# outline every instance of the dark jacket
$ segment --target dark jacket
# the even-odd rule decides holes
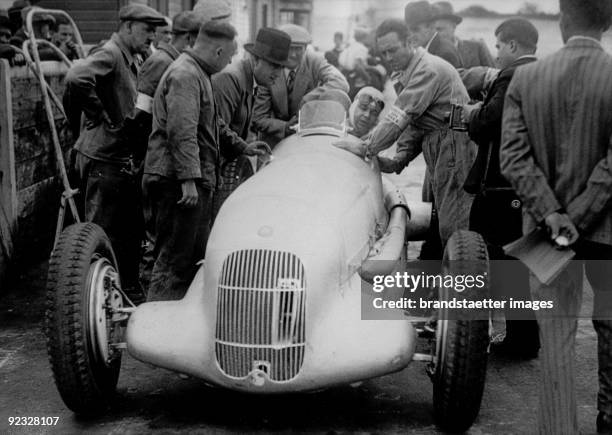
[[[468,68],[480,66],[494,67],[494,60],[488,48],[482,40],[458,40],[457,46],[457,50],[460,57],[461,67],[464,68]]]
[[[143,161],[148,145],[148,140],[152,131],[152,113],[153,98],[158,85],[161,80],[163,75],[173,61],[177,59],[180,54],[176,48],[169,44],[161,42],[155,52],[145,60],[138,74],[137,87],[138,93],[134,111],[127,116],[124,122],[123,134],[127,142],[133,145],[134,153],[134,158],[139,162]]]
[[[214,75],[212,79],[214,96],[217,107],[217,112],[221,119],[239,136],[245,141],[248,135],[251,123],[254,101],[254,74],[249,60],[245,59],[231,64],[222,71]]]
[[[125,143],[121,130],[124,120],[133,111],[137,94],[136,90],[137,68],[134,57],[116,32],[104,45],[82,61],[75,62],[66,75],[66,89],[64,99],[71,113],[78,109],[84,111],[87,121],[75,145],[76,149],[90,158],[109,162],[126,161],[134,153],[129,144]],[[107,113],[110,123],[103,120],[102,112]]]
[[[468,176],[464,187],[470,193],[478,193],[484,188],[510,187],[509,182],[501,175],[499,157],[499,153],[501,138],[502,120],[505,95],[514,73],[519,66],[527,64],[536,60],[533,56],[520,58],[499,73],[498,77],[493,83],[482,106],[473,116],[468,126],[468,132],[471,138],[478,146],[477,156]]]
[[[158,47],[157,51],[147,58],[143,64],[139,72],[137,89],[139,94],[143,94],[152,98],[163,75],[166,70],[174,60],[176,60],[180,54],[172,45],[161,42]]]
[[[199,180],[204,187],[216,189],[219,166],[219,140],[229,130],[218,120],[210,76],[213,70],[193,52],[189,50],[184,53],[167,69],[157,89],[153,105],[153,131],[151,135],[145,161],[144,173],[158,175],[179,181],[194,179]]]
[[[339,57],[342,51],[335,48],[325,52],[324,56],[328,63],[337,68],[339,68]]]
[[[440,37],[440,36],[437,32],[434,36],[427,49],[429,53],[440,57],[448,62],[456,68],[461,68],[461,61],[457,50],[452,43]]]

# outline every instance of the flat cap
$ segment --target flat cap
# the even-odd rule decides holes
[[[192,11],[185,11],[176,15],[173,19],[172,25],[172,29],[173,33],[198,33],[201,26],[202,22],[196,13]]]
[[[304,27],[294,24],[284,24],[277,27],[277,29],[282,31],[286,33],[290,36],[292,44],[309,44],[312,42],[312,38],[309,32]]]
[[[193,10],[198,16],[201,21],[201,24],[211,21],[230,21],[232,10],[229,4],[224,0],[199,0]]]
[[[139,4],[130,4],[120,9],[119,16],[120,21],[136,21],[143,22],[157,26],[166,26],[167,23],[163,15],[162,15],[154,9],[145,5]]]

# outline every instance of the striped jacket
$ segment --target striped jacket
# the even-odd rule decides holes
[[[612,142],[612,58],[594,38],[576,37],[570,39],[562,49],[543,60],[518,68],[510,85],[506,96],[503,119],[501,154],[501,167],[503,175],[509,180],[524,203],[524,231],[530,231],[549,214],[558,210],[565,209],[584,239],[612,245]]]

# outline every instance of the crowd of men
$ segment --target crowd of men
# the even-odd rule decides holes
[[[339,140],[336,145],[367,159],[376,159],[382,172],[400,172],[422,152],[427,167],[422,196],[434,204],[438,220],[420,258],[440,258],[440,249],[456,230],[471,229],[485,237],[491,259],[508,259],[501,247],[539,226],[547,229],[552,239],[565,238],[580,260],[612,260],[612,58],[599,43],[612,21],[612,3],[608,0],[560,0],[563,48],[548,58],[536,60],[538,31],[526,18],[509,18],[496,28],[497,66],[483,42],[457,39],[455,30],[462,20],[447,2],[412,1],[406,5],[404,19],[387,19],[376,28],[373,40],[360,28],[347,47],[340,32],[334,36],[335,47],[323,57],[309,48],[312,38],[307,29],[292,23],[258,30],[255,41],[245,45],[246,57],[232,62],[238,48],[229,6],[220,0],[201,0],[193,10],[177,14],[171,23],[154,9],[138,4],[120,9],[118,31],[71,67],[67,74],[64,101],[78,135],[73,168],[78,177],[85,219],[100,225],[110,238],[118,260],[122,285],[129,297],[151,300],[182,299],[195,273],[196,263],[204,257],[221,162],[263,153],[252,141],[256,136],[272,147],[294,133],[301,104],[314,99],[334,99],[345,106],[356,140]],[[554,301],[555,316],[528,320],[530,313],[507,312],[507,338],[496,351],[527,358],[537,357],[541,346],[540,433],[578,433],[574,387],[574,343],[582,291],[582,264],[576,261],[551,285],[542,284],[524,268],[491,272],[503,294]],[[612,434],[612,301],[609,295],[612,271],[604,262],[586,262],[586,274],[595,292],[594,323],[599,341],[598,432]],[[20,30],[0,19],[0,51]],[[381,117],[386,102],[382,91],[388,74],[398,97]],[[57,47],[69,49],[72,29],[60,23]],[[41,38],[53,23],[43,14],[36,22]],[[450,126],[447,114],[459,106],[462,122]],[[150,249],[141,275],[141,248],[144,237]],[[397,148],[393,157],[378,155],[395,143]]]
[[[377,158],[383,172],[399,172],[421,152],[428,167],[423,196],[432,198],[439,218],[440,246],[458,229],[473,229],[484,236],[492,259],[506,259],[502,246],[541,226],[552,240],[564,240],[558,248],[573,247],[577,259],[551,283],[546,285],[518,265],[492,270],[492,280],[500,281],[494,288],[512,287],[512,295],[554,302],[552,312],[537,314],[538,322],[513,320],[513,316],[526,319],[525,313],[507,313],[508,334],[500,350],[531,359],[539,354],[541,337],[541,375],[539,383],[539,434],[579,434],[575,389],[575,341],[585,273],[595,294],[593,322],[598,338],[599,385],[596,426],[598,433],[612,433],[612,271],[610,267],[612,238],[612,58],[602,47],[601,38],[612,22],[612,2],[605,0],[560,0],[560,26],[564,47],[544,60],[535,59],[539,32],[529,21],[521,18],[507,19],[496,30],[499,72],[466,67],[457,45],[441,37],[446,25],[455,26],[461,19],[449,13],[440,24],[433,6],[423,1],[409,3],[405,10],[405,20],[393,19],[383,22],[376,30],[376,47],[384,63],[395,73],[391,76],[398,96],[391,110],[381,119],[368,138],[359,143],[340,141],[337,145],[365,158]],[[448,125],[445,115],[460,106],[463,125]],[[377,154],[397,142],[395,157],[387,158]]]
[[[45,13],[33,13],[32,18],[32,29],[37,40],[44,41],[39,47],[39,53],[41,60],[54,60],[61,61],[65,56],[69,61],[81,57],[80,47],[75,42],[73,25],[64,15],[53,15]],[[12,66],[25,65],[25,57],[21,51],[25,41],[29,39],[26,21],[28,14],[32,11],[35,1],[21,0],[16,0],[8,11],[0,10],[0,58],[7,59]]]

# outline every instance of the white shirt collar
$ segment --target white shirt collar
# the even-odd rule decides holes
[[[532,59],[536,60],[538,58],[534,55],[530,54],[526,55],[524,55],[517,58],[515,61],[517,61],[521,59]]]
[[[601,41],[591,37],[579,35],[575,35],[575,36],[570,37],[567,42],[569,43],[570,41],[575,40],[589,40],[594,42],[601,46]]]
[[[289,68],[284,68],[284,73],[286,81],[287,80],[291,71],[297,71],[295,70],[297,69],[293,70]]]

